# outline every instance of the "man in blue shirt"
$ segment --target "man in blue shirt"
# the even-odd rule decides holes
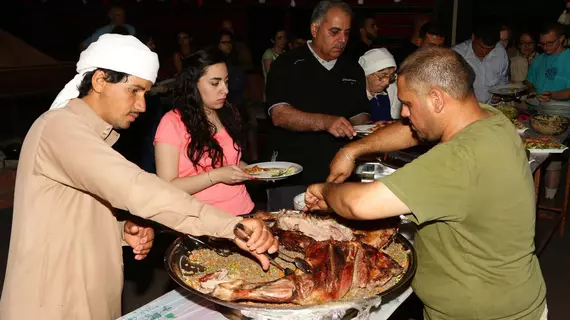
[[[554,23],[546,26],[540,34],[540,40],[539,44],[543,49],[544,52],[534,59],[529,69],[525,82],[528,87],[539,94],[537,98],[542,101],[557,100],[570,100],[570,50],[564,48],[563,44],[566,38],[564,34],[564,26],[558,23]]]
[[[490,103],[492,99],[492,95],[488,90],[495,86],[508,83],[508,76],[509,62],[506,50],[499,42],[499,28],[491,24],[484,24],[476,29],[471,39],[459,44],[451,48],[463,57],[475,71],[476,77],[474,85],[475,96],[480,103]]]
[[[91,43],[97,41],[100,36],[104,34],[111,33],[115,27],[120,26],[124,27],[128,32],[129,35],[135,35],[135,29],[132,25],[126,24],[126,17],[124,8],[118,5],[114,5],[109,9],[108,15],[111,21],[110,23],[98,29],[89,37],[82,43],[82,50],[86,49]]]

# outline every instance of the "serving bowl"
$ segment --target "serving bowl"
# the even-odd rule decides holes
[[[530,119],[530,123],[532,128],[537,132],[544,135],[553,136],[561,134],[569,128],[570,122],[568,118],[562,116],[556,115],[534,114]]]

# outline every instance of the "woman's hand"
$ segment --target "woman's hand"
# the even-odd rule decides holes
[[[249,253],[259,260],[264,270],[268,270],[270,262],[267,257],[262,253],[266,252],[270,254],[277,252],[278,248],[278,241],[268,229],[263,221],[258,219],[244,218],[241,222],[244,226],[253,231],[247,243],[244,242],[236,238],[235,242],[240,248]]]
[[[251,180],[253,178],[244,172],[238,166],[234,165],[230,165],[215,169],[209,172],[212,182],[217,183],[222,183],[230,185],[237,184],[247,180]]]

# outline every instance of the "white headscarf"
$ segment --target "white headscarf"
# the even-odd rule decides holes
[[[358,62],[365,72],[366,76],[386,68],[393,67],[397,67],[393,56],[387,49],[383,48],[378,49],[372,49],[368,51],[362,56],[360,57]]]
[[[159,67],[159,63],[157,54],[153,52],[145,45],[136,38],[132,36],[113,34],[104,34],[95,42],[89,45],[89,47],[81,53],[80,58],[76,66],[77,75],[70,81],[58,95],[49,109],[60,108],[66,106],[68,101],[79,96],[78,88],[86,73],[94,70],[98,68],[103,68],[136,76],[154,83],[156,78]]]

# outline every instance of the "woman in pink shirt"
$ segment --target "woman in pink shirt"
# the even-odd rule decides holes
[[[238,110],[226,101],[228,93],[228,74],[223,54],[215,49],[207,51],[199,51],[187,58],[187,66],[180,75],[178,85],[174,92],[175,109],[164,115],[158,127],[154,140],[157,175],[198,198],[203,202],[210,204],[235,215],[247,214],[253,210],[254,205],[242,181],[252,178],[240,169],[246,165],[241,159],[244,140]]]

